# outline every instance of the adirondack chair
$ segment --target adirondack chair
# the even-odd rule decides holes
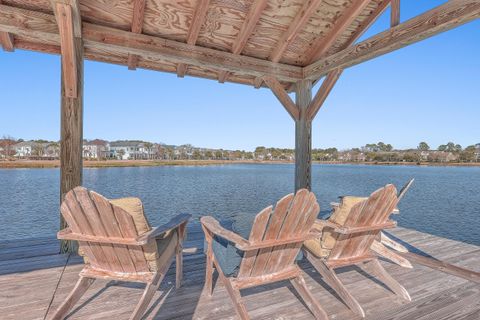
[[[229,230],[222,227],[217,220],[209,216],[201,218],[201,223],[205,234],[207,246],[206,254],[207,258],[205,287],[208,295],[212,296],[213,286],[212,280],[214,268],[217,270],[219,278],[224,284],[230,297],[233,302],[236,312],[241,319],[250,319],[239,290],[284,280],[289,280],[313,314],[318,319],[329,319],[320,305],[314,298],[307,287],[301,271],[295,261],[304,240],[312,238],[315,234],[310,232],[313,224],[319,212],[319,207],[314,194],[305,189],[297,191],[296,195],[290,194],[279,200],[274,209],[270,206],[261,211],[255,218],[248,240]],[[212,244],[216,237],[220,237],[234,243],[236,247],[244,253],[237,274],[229,276],[224,274],[217,258]]]
[[[398,204],[397,192],[395,187],[390,184],[372,193],[368,198],[344,197],[341,204],[336,208],[329,220],[318,220],[314,223],[316,228],[322,230],[318,239],[306,241],[303,250],[306,257],[320,274],[325,282],[331,287],[350,309],[364,318],[365,314],[360,305],[341,282],[335,272],[336,268],[352,265],[357,265],[365,271],[372,274],[378,278],[395,293],[407,300],[411,301],[408,291],[389,275],[379,262],[377,253],[371,247],[375,240],[380,238],[380,232],[384,229],[396,227],[396,222],[388,219]]]
[[[85,265],[80,274],[80,278],[72,291],[56,311],[51,319],[64,319],[69,311],[97,278],[103,279],[146,283],[146,288],[130,319],[140,319],[146,310],[150,302],[176,255],[176,286],[179,287],[182,279],[182,244],[186,231],[186,225],[190,216],[186,214],[178,215],[165,225],[155,228],[150,227],[143,213],[143,206],[138,198],[129,198],[110,200],[94,192],[81,187],[76,187],[67,194],[61,206],[61,212],[69,227],[58,232],[58,239],[75,240],[79,242],[79,251],[84,257]]]

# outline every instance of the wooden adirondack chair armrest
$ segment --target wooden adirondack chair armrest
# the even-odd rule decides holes
[[[396,221],[387,221],[386,223],[374,225],[358,227],[341,227],[334,229],[334,233],[335,232],[343,234],[352,234],[365,232],[372,231],[387,229],[394,228],[398,225]]]
[[[73,233],[71,229],[68,227],[66,228],[61,230],[57,232],[57,239],[62,239],[71,240],[69,239],[68,239]]]
[[[233,232],[222,227],[218,221],[214,218],[210,216],[205,216],[200,219],[202,225],[204,229],[208,230],[212,234],[219,236],[235,244],[238,249],[245,251],[245,248],[248,248],[250,246],[250,242],[237,234]]]
[[[170,221],[163,225],[153,228],[148,232],[137,237],[136,240],[139,245],[144,245],[149,241],[158,237],[162,235],[166,232],[179,227],[187,223],[191,216],[190,214],[179,214],[171,219]]]
[[[67,227],[57,233],[57,238],[61,240],[70,240],[90,242],[103,243],[110,244],[133,245],[140,245],[137,240],[138,239],[130,238],[108,237],[101,236],[89,235],[74,233],[71,229]]]
[[[372,231],[384,229],[394,228],[397,226],[397,222],[392,220],[385,223],[376,225],[360,227],[348,227],[342,226],[336,223],[326,220],[317,219],[315,224],[320,224],[322,228],[332,228],[334,232],[342,234],[352,234],[364,232],[368,231]]]

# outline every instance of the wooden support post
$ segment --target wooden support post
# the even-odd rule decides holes
[[[74,40],[77,57],[76,61],[77,65],[77,97],[73,98],[66,95],[64,77],[64,68],[62,68],[61,93],[61,132],[60,155],[60,199],[63,200],[67,192],[77,186],[82,185],[82,171],[83,167],[82,156],[83,128],[83,44],[81,38],[75,38]],[[76,252],[76,243],[69,241],[62,241],[61,246],[61,252]],[[62,216],[60,218],[60,230],[68,227]]]
[[[295,191],[296,191],[302,188],[311,189],[311,148],[312,144],[311,137],[312,130],[311,129],[311,120],[308,116],[308,108],[312,99],[312,82],[308,80],[301,80],[296,83],[296,105],[299,111],[299,117],[295,121]]]
[[[81,30],[76,30],[75,26],[80,24],[75,22],[75,18],[64,21],[64,12],[70,13],[72,9],[69,4],[56,3],[56,15],[61,34],[70,41],[66,42],[62,41],[61,74],[61,121],[60,164],[60,201],[63,201],[66,193],[77,186],[82,185],[82,172],[83,166],[82,157],[83,127],[83,43],[81,35]],[[60,251],[62,253],[77,251],[77,243],[72,241],[62,241]],[[60,230],[67,227],[66,221],[60,215]],[[73,90],[76,94],[72,96],[72,88],[68,87],[72,83],[76,84]],[[65,81],[67,77],[73,81]]]

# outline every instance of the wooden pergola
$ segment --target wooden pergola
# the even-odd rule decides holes
[[[61,55],[61,198],[74,187],[82,184],[83,96],[83,63],[85,59],[128,66],[130,70],[141,68],[173,73],[182,78],[186,75],[216,80],[221,83],[232,82],[258,87],[269,87],[295,122],[295,189],[311,187],[311,123],[344,69],[455,27],[480,17],[480,0],[452,0],[401,24],[399,0],[155,0],[0,0],[0,43],[5,51],[12,51],[16,48]],[[386,9],[391,6],[391,25],[389,29],[358,43],[360,37]],[[312,95],[312,85],[323,79],[319,90]],[[288,92],[295,92],[295,100],[291,99]],[[72,250],[70,246],[63,246],[62,251]]]

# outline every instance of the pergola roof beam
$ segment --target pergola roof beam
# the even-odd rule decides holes
[[[189,29],[187,37],[187,44],[191,45],[195,45],[199,35],[202,26],[205,20],[209,6],[210,0],[199,0],[196,7],[192,22]],[[188,68],[186,64],[180,63],[177,67],[177,76],[183,78],[185,75]]]
[[[268,59],[274,62],[279,62],[283,54],[287,48],[290,43],[296,38],[300,30],[304,27],[315,10],[320,4],[324,0],[307,0],[301,8],[297,14],[287,30],[279,41],[277,45],[270,55]],[[255,83],[260,85],[255,85],[256,89],[260,87],[262,82],[262,78],[255,79]]]
[[[288,46],[297,36],[299,31],[304,27],[315,10],[320,4],[323,0],[307,0],[304,4],[291,23],[289,27],[280,40],[275,48],[270,55],[269,60],[276,62],[280,61],[281,57]]]
[[[133,14],[131,27],[131,31],[138,34],[142,33],[144,20],[145,0],[133,0]],[[128,70],[135,70],[138,62],[138,55],[128,54]]]
[[[268,0],[254,0],[250,8],[239,32],[232,46],[232,53],[238,55],[242,52],[247,42],[254,30],[260,18],[260,17],[268,2]],[[219,73],[219,83],[224,83],[228,76],[228,71],[223,71]]]
[[[332,28],[325,37],[318,38],[316,42],[312,46],[310,50],[310,54],[308,56],[308,64],[313,62],[325,54],[332,46],[338,38],[352,23],[357,17],[366,7],[370,2],[372,0],[356,0],[358,1],[353,1],[349,8],[344,12],[342,14],[338,20],[334,24]]]
[[[349,67],[401,48],[476,19],[480,17],[480,1],[476,0],[451,0],[446,3],[407,21],[391,29],[380,33],[364,41],[318,61],[304,68],[304,74],[305,78],[315,80],[335,69]]]
[[[236,72],[240,74],[256,77],[265,75],[274,77],[287,82],[294,82],[303,78],[301,67],[271,62],[256,58],[236,55],[226,52],[203,47],[190,45],[180,42],[142,34],[136,34],[126,31],[83,22],[83,40],[85,48],[94,48],[107,53],[122,55],[135,54],[159,61],[165,61],[173,63],[183,63],[216,70],[222,70]],[[9,32],[35,38],[50,44],[59,44],[59,33],[53,15],[2,5],[0,5],[0,31]]]
[[[320,109],[333,88],[340,76],[343,71],[342,69],[335,69],[327,74],[325,79],[315,97],[312,101],[311,108],[309,108],[309,117],[312,121]],[[385,10],[389,3],[389,1],[385,1],[377,7],[377,8],[361,26],[357,30],[343,46],[344,49],[351,45],[360,38],[363,34],[378,18]],[[320,80],[317,80],[313,83],[315,83]]]

